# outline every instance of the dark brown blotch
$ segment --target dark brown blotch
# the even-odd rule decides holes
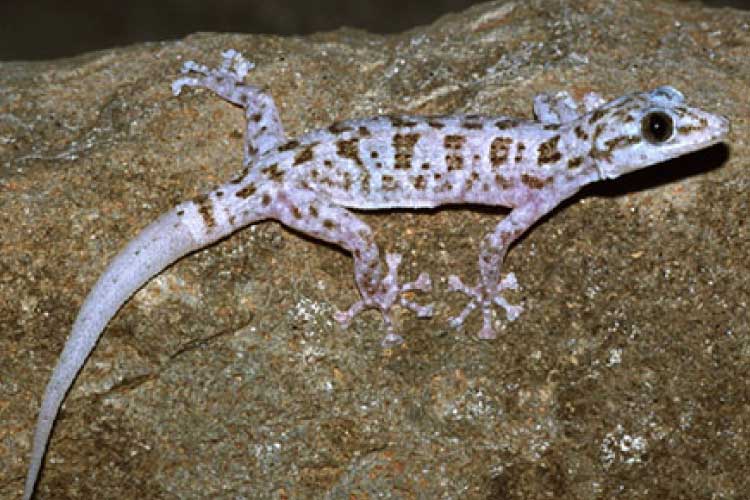
[[[253,195],[256,191],[256,187],[254,183],[249,183],[249,184],[236,192],[235,196],[245,199]]]
[[[278,152],[283,152],[295,149],[296,148],[300,145],[299,141],[295,140],[291,140],[286,143],[278,147]]]
[[[389,120],[392,126],[397,128],[412,127],[417,125],[417,121],[410,117],[405,115],[387,115],[384,117]]]
[[[276,182],[282,182],[284,177],[284,172],[282,168],[281,170],[276,162],[274,164],[261,168],[261,173],[268,177],[271,181]]]
[[[496,168],[502,165],[507,161],[511,145],[513,142],[511,138],[507,137],[497,137],[490,143],[490,154],[489,154],[491,166]]]
[[[393,137],[392,146],[394,150],[394,168],[406,170],[411,168],[411,165],[415,146],[421,136],[417,133],[405,134],[396,133]]]
[[[314,159],[314,154],[313,149],[320,143],[314,142],[304,146],[294,157],[293,166],[297,166],[311,161]]]
[[[469,130],[480,130],[483,128],[483,124],[481,122],[475,121],[471,121],[473,120],[466,118],[468,119],[461,124],[462,128]]]
[[[494,178],[495,184],[499,186],[501,189],[506,190],[511,189],[514,185],[513,181],[509,178],[499,174],[495,174]]]
[[[239,175],[229,181],[232,184],[238,184],[242,182],[249,172],[249,167],[245,167]]]
[[[581,166],[583,162],[583,157],[578,156],[578,157],[571,158],[568,160],[567,167],[569,169],[575,169]]]
[[[527,174],[521,174],[521,181],[523,184],[531,189],[538,190],[544,188],[551,180],[551,178],[542,178],[534,176]]]
[[[393,191],[398,189],[398,183],[394,176],[388,175],[381,175],[381,189],[384,191]]]
[[[373,136],[371,132],[366,126],[362,125],[358,127],[358,132],[360,137],[365,138]]]
[[[215,227],[216,223],[213,213],[213,208],[212,203],[208,195],[202,194],[193,199],[193,202],[198,206],[198,210],[203,220],[205,225],[209,228]]]
[[[560,135],[556,135],[538,145],[538,150],[537,163],[540,165],[555,163],[561,159],[562,155],[558,148],[558,144],[560,139]]]
[[[507,119],[502,119],[495,122],[494,126],[500,130],[507,130],[516,126],[519,124],[519,120],[509,118]]]
[[[329,126],[328,129],[329,132],[336,135],[353,130],[351,126],[344,122],[335,122]]]
[[[584,141],[588,140],[588,135],[582,127],[581,125],[577,125],[574,129],[574,132],[577,138]]]
[[[363,163],[359,155],[359,139],[357,138],[346,140],[340,140],[336,142],[337,153],[340,157],[352,160],[359,166],[362,167]]]
[[[464,165],[464,158],[461,150],[467,140],[466,136],[460,135],[446,135],[444,138],[444,147],[446,151],[445,159],[447,168],[450,171],[463,169]]]
[[[600,108],[593,112],[589,118],[589,124],[593,124],[597,122],[602,119],[605,115],[607,110]]]

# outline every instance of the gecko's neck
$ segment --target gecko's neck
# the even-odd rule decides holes
[[[592,147],[595,139],[592,133],[587,130],[587,123],[583,120],[576,120],[562,126],[559,130],[559,148],[561,155],[561,159],[555,166],[555,175],[560,179],[565,179],[565,183],[572,189],[576,191],[586,185],[606,178],[597,159],[592,153]]]

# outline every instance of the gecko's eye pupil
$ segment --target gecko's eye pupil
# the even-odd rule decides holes
[[[649,113],[642,118],[642,134],[647,141],[653,144],[663,143],[672,137],[673,129],[673,121],[669,114],[659,111]]]

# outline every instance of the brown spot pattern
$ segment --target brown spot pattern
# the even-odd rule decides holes
[[[196,197],[193,201],[198,207],[198,211],[202,218],[205,225],[209,228],[215,227],[216,223],[213,213],[213,207],[210,199],[207,195],[203,194]]]
[[[256,187],[254,183],[249,183],[249,184],[238,191],[236,192],[235,196],[245,199],[253,195],[256,191]]]
[[[461,125],[464,129],[473,130],[480,130],[483,128],[483,124],[480,122],[474,121],[470,121],[467,116],[467,121],[464,121]]]
[[[507,137],[497,137],[491,142],[490,149],[490,162],[493,167],[498,167],[507,162],[511,144],[512,144],[513,140]]]
[[[699,125],[687,125],[681,126],[676,129],[678,133],[686,135],[693,132],[700,131],[708,127],[708,122],[705,118],[701,117],[699,120]]]
[[[296,148],[301,144],[296,140],[292,140],[278,147],[278,152],[283,152],[291,150]]]
[[[574,128],[574,132],[577,138],[584,141],[588,140],[588,135],[579,124]]]
[[[386,115],[386,118],[391,122],[392,126],[397,128],[408,127],[412,127],[417,125],[417,122],[407,116],[399,115]]]
[[[627,147],[641,142],[641,136],[618,136],[618,137],[604,141],[605,149],[599,149],[595,146],[591,148],[589,155],[595,159],[603,159],[607,161],[611,161],[614,150]]]
[[[464,158],[461,150],[466,141],[466,137],[461,135],[446,135],[444,139],[444,147],[446,151],[445,159],[447,168],[449,171],[454,170],[461,170],[464,166]]]
[[[579,156],[575,157],[568,160],[567,167],[569,169],[575,169],[581,166],[583,162],[583,158]]]
[[[384,191],[396,191],[399,187],[398,183],[394,177],[390,175],[382,175],[381,180],[381,189]]]
[[[360,167],[364,166],[359,154],[359,139],[357,138],[346,140],[340,140],[336,142],[337,153],[340,157],[352,160]]]
[[[519,122],[518,120],[508,118],[510,119],[503,119],[496,122],[495,123],[495,127],[499,129],[500,130],[506,130],[515,127]]]
[[[261,169],[261,173],[267,176],[271,181],[276,182],[281,182],[284,177],[284,171],[278,167],[277,163],[272,164]]]
[[[336,135],[352,130],[352,127],[347,124],[343,122],[335,122],[329,126],[328,129],[329,132]]]
[[[514,184],[512,180],[499,174],[495,174],[494,180],[497,185],[501,187],[501,189],[506,190],[511,188],[515,185]]]
[[[246,177],[249,172],[249,167],[245,167],[239,175],[229,181],[232,184],[237,184],[241,183],[244,178]]]
[[[525,149],[525,144],[521,142],[519,142],[516,147],[516,154],[514,158],[514,162],[517,164],[522,162],[523,160],[523,156]]]
[[[606,113],[605,109],[599,108],[592,113],[589,119],[589,124],[593,124],[601,119]]]
[[[360,136],[360,137],[364,138],[371,137],[371,131],[365,126],[362,125],[358,127],[358,132]]]
[[[546,184],[550,182],[550,178],[545,179],[526,174],[521,174],[521,182],[525,185],[531,189],[542,189]]]
[[[415,146],[421,136],[415,133],[409,134],[401,134],[397,133],[393,137],[392,145],[394,149],[394,168],[406,170],[411,168],[412,160]]]
[[[293,166],[297,166],[311,161],[314,159],[314,155],[313,150],[318,144],[318,142],[314,142],[304,146],[294,157]]]
[[[538,152],[537,163],[540,165],[554,163],[560,160],[562,156],[558,149],[558,145],[560,138],[559,134],[552,137],[538,146]]]

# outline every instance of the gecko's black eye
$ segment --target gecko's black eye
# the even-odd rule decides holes
[[[663,143],[672,137],[674,127],[672,118],[666,113],[659,111],[647,113],[642,119],[641,125],[643,137],[650,143],[655,144]]]

